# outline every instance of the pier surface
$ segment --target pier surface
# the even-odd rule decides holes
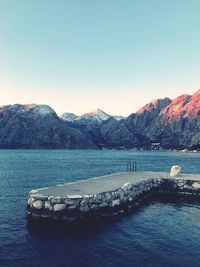
[[[168,172],[157,172],[146,171],[142,172],[126,172],[116,173],[108,175],[92,178],[86,180],[82,180],[74,182],[67,183],[49,187],[44,189],[38,189],[38,193],[42,194],[46,196],[50,196],[52,195],[62,197],[66,197],[69,195],[88,195],[100,193],[104,192],[113,191],[121,187],[126,183],[137,184],[137,183],[151,179],[173,179]],[[200,180],[200,174],[182,174],[176,178],[180,179],[195,180]]]

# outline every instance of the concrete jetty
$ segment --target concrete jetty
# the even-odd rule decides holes
[[[152,172],[149,171],[145,172],[126,172],[116,173],[104,176],[53,186],[33,190],[28,194],[27,215],[30,220],[39,220],[60,221],[68,223],[74,223],[98,219],[102,217],[116,216],[131,211],[145,200],[154,195],[159,194],[183,194],[200,195],[200,175],[196,174],[181,174],[177,177],[171,177],[169,172]]]

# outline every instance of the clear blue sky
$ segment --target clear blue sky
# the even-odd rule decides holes
[[[200,86],[200,0],[75,0],[0,0],[0,105],[19,103],[47,103],[56,110],[58,114],[68,111],[80,114],[98,107],[112,114],[119,114],[128,115],[152,99],[166,96],[175,97],[183,93],[194,93]]]

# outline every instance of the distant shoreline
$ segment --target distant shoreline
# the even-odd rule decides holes
[[[131,148],[41,148],[24,148],[20,147],[16,148],[16,147],[11,148],[10,146],[9,148],[3,147],[5,148],[0,148],[0,150],[28,150],[26,151],[33,150],[39,150],[37,151],[44,150],[72,150],[70,151],[77,150],[87,150],[85,151],[92,150],[97,151],[106,150],[123,151],[128,151],[143,152],[147,151],[152,152],[170,152],[193,153],[200,153],[200,150],[192,149],[155,149],[149,149],[137,148],[139,149]]]

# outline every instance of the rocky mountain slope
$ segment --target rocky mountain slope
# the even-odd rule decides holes
[[[115,146],[134,147],[132,146],[151,148],[155,143],[164,148],[200,148],[200,89],[193,95],[182,95],[173,100],[168,98],[155,100],[149,103],[142,108],[125,119],[117,123],[117,125],[109,121],[107,121],[100,126],[103,137],[109,128],[109,135],[105,136],[104,140],[109,144],[114,142]],[[123,134],[126,130],[126,138],[121,137],[119,141],[119,133],[115,130],[124,127]],[[131,141],[135,140],[135,146]]]
[[[78,130],[70,127],[58,117],[54,111],[49,106],[45,105],[12,105],[0,107],[0,148],[90,148],[88,147],[94,148],[95,147],[94,143],[90,140],[82,133]]]

